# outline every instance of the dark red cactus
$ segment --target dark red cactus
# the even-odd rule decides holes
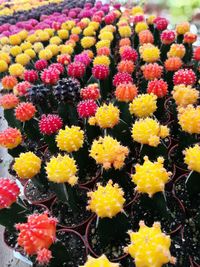
[[[43,134],[50,135],[56,132],[60,129],[62,128],[63,123],[61,118],[57,115],[51,114],[47,114],[49,115],[42,115],[41,120],[39,122],[39,128],[41,133]]]
[[[19,187],[18,186],[15,181],[10,180],[12,179],[4,178],[0,178],[0,209],[2,209],[10,207],[17,199],[19,195],[20,191]]]

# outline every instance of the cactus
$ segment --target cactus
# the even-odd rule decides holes
[[[149,157],[144,157],[144,161],[143,165],[136,164],[135,167],[136,172],[132,176],[132,181],[138,186],[134,189],[141,193],[146,193],[151,197],[157,192],[164,191],[165,184],[168,182],[169,178],[172,173],[166,171],[166,170],[163,165],[164,161],[164,158],[160,157],[158,158],[156,162],[152,162],[147,158]]]
[[[22,137],[21,133],[18,129],[14,128],[8,128],[1,132],[0,133],[0,146],[10,149],[16,148],[16,147],[20,145],[22,141]]]
[[[102,218],[109,217],[107,218],[112,218],[118,214],[118,213],[123,211],[123,205],[125,201],[125,198],[123,197],[124,193],[120,187],[116,184],[113,184],[111,180],[109,180],[109,181],[105,187],[104,187],[99,184],[97,184],[97,190],[93,192],[89,192],[88,195],[89,199],[87,209],[88,209],[96,213],[98,217]]]
[[[169,263],[175,264],[176,261],[174,257],[171,256],[170,251],[171,240],[170,237],[161,232],[161,228],[160,223],[154,223],[152,227],[147,227],[142,220],[140,223],[140,228],[138,232],[128,231],[131,239],[131,244],[125,248],[125,252],[129,253],[135,261],[136,267],[140,267],[144,266],[150,267],[154,266],[155,267],[161,267],[165,264]]]
[[[41,167],[41,159],[38,157],[32,152],[27,152],[25,153],[21,153],[18,158],[15,158],[15,164],[14,162],[13,168],[16,172],[18,176],[22,179],[30,179],[37,175],[40,171]]]
[[[155,94],[140,94],[142,95],[138,95],[129,105],[129,109],[130,113],[140,118],[141,116],[142,118],[150,116],[156,111],[157,107],[156,102],[157,98]]]
[[[14,203],[16,202],[20,192],[20,190],[16,183],[16,182],[13,181],[7,178],[0,178],[0,209],[8,208],[9,207]]]
[[[48,216],[47,213],[43,213],[45,214],[37,214],[29,215],[26,223],[18,224],[16,224],[16,228],[19,232],[17,241],[18,245],[22,247],[24,250],[26,254],[31,255],[37,254],[41,249],[48,249],[55,241],[56,235],[56,231],[57,219]]]
[[[104,255],[102,255],[102,256],[96,259],[90,256],[88,256],[87,262],[82,266],[79,267],[102,267],[100,266],[109,267],[117,267],[121,266],[117,263],[114,263],[110,262],[106,256]]]
[[[119,109],[112,104],[110,103],[109,105],[103,104],[103,106],[99,107],[96,112],[94,117],[92,117],[89,119],[89,123],[90,125],[94,125],[96,124],[100,127],[105,129],[106,128],[112,128],[117,124],[119,123],[119,113],[120,113]]]
[[[83,146],[84,140],[84,132],[79,128],[81,127],[73,126],[70,128],[71,127],[66,126],[64,130],[60,129],[56,137],[56,139],[57,147],[61,150],[65,151],[69,153],[76,151],[77,151]]]
[[[125,159],[129,152],[128,148],[123,146],[115,139],[114,139],[110,136],[105,136],[104,138],[100,137],[98,140],[94,140],[90,151],[90,156],[95,159],[97,164],[102,164],[103,168],[108,169],[114,167],[115,169],[119,169],[123,167]]]

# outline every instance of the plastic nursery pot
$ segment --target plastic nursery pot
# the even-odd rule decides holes
[[[167,125],[170,129],[170,136],[172,143],[172,145],[175,145],[178,141],[177,134],[173,134],[173,129],[178,126],[178,122],[177,122],[174,120],[170,120]]]
[[[85,235],[86,241],[89,251],[91,254],[93,256],[97,258],[101,256],[101,254],[105,254],[103,253],[101,253],[97,254],[92,247],[92,245],[91,245],[89,236],[90,236],[92,229],[92,224],[96,224],[95,220],[97,220],[97,216],[95,215],[89,222],[86,229]],[[113,262],[119,262],[127,257],[129,255],[126,253],[125,252],[122,256],[110,259],[108,260],[111,260]],[[107,254],[106,256],[108,256]]]
[[[178,164],[173,162],[174,167],[175,165],[176,171],[176,175],[180,176],[180,175],[189,173],[189,170],[185,168],[182,166],[178,165]],[[173,155],[175,152],[176,150],[177,152],[178,144],[177,144],[172,147],[171,148],[169,151],[168,156],[168,158],[172,160],[173,159]]]
[[[173,118],[174,120],[174,113],[176,110],[176,106],[174,101],[172,97],[168,97],[170,98],[167,98],[164,104],[164,107],[166,111],[170,114],[172,120]]]
[[[58,223],[58,227],[65,229],[71,229],[76,231],[82,234],[86,232],[85,231],[86,226],[90,220],[94,215],[89,212],[88,211],[89,216],[82,221],[79,220],[78,222],[73,225],[66,225],[61,222]],[[60,214],[55,214],[55,208],[56,204],[62,203],[60,204],[63,205],[68,205],[64,203],[63,203],[56,198],[55,198],[51,205],[50,210],[51,214],[59,219],[61,216]],[[89,189],[85,187],[81,186],[79,188],[86,191],[89,191]],[[61,209],[58,205],[58,210],[62,210]],[[66,207],[61,207],[65,210],[66,210]]]
[[[57,239],[63,244],[66,249],[70,254],[70,261],[74,261],[73,262],[74,265],[69,265],[72,266],[82,265],[86,262],[88,254],[88,248],[86,242],[82,236],[77,232],[71,229],[66,228],[62,228],[64,229],[57,230]],[[73,257],[74,255],[74,259]]]
[[[160,198],[160,196],[156,195],[150,198],[145,194],[138,194],[138,197],[131,207],[131,218],[133,218],[132,227],[137,229],[140,221],[144,220],[147,225],[151,226],[155,221],[160,221],[163,231],[170,235],[176,234],[182,227],[183,223],[185,219],[185,208],[181,201],[173,194],[169,192],[165,191],[165,196],[162,201]],[[166,197],[167,201],[166,206],[166,212],[162,202]],[[173,219],[176,217],[176,220]],[[162,212],[164,212],[162,216]]]
[[[17,242],[17,231],[13,231],[13,233],[10,233],[5,227],[3,234],[3,238],[4,242],[8,248],[9,248],[21,253],[22,254],[24,254],[24,252],[22,248],[16,246]],[[39,204],[36,205],[28,204],[29,207],[28,208],[30,207],[30,216],[32,213],[41,212],[49,212],[49,210],[45,205]]]
[[[27,200],[31,203],[35,205],[42,204],[48,207],[50,207],[52,203],[56,196],[55,193],[51,192],[47,193],[43,193],[35,187],[33,183],[31,183],[31,180],[27,180],[25,184],[24,185],[24,194]],[[37,196],[36,194],[35,197],[37,199],[33,199],[34,195],[32,198],[30,194],[31,191],[35,193],[37,192]],[[32,188],[29,187],[32,186]]]
[[[96,183],[99,179],[101,175],[102,174],[101,169],[98,169],[96,173],[93,177],[90,178],[92,179],[87,182],[83,183],[79,183],[80,186],[83,187],[92,188]]]

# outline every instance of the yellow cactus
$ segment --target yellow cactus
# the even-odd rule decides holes
[[[109,66],[110,65],[110,61],[109,57],[102,55],[103,56],[98,56],[94,58],[93,63],[94,67],[96,65],[104,65]]]
[[[77,151],[82,147],[84,140],[84,132],[79,128],[81,127],[73,126],[70,127],[66,126],[64,130],[62,129],[60,129],[56,137],[56,139],[57,147],[61,150],[66,151],[69,153],[76,151]]]
[[[146,22],[138,22],[135,27],[135,31],[137,34],[144,30],[147,30],[148,28],[148,26]]]
[[[111,42],[108,40],[100,40],[102,41],[98,41],[96,44],[96,48],[97,50],[103,47],[107,47],[110,48],[110,46]]]
[[[182,107],[178,109],[178,117],[179,123],[183,131],[184,131],[191,134],[199,134],[200,132],[200,106],[195,107],[191,105],[189,105],[185,108],[182,108]]]
[[[154,62],[158,60],[159,60],[160,56],[160,51],[158,47],[157,49],[157,47],[153,45],[148,43],[149,44],[145,44],[140,47],[139,51],[142,58],[145,62],[150,62],[148,63]]]
[[[129,104],[129,110],[131,114],[133,114],[138,117],[146,117],[150,116],[156,111],[157,107],[156,103],[157,97],[156,95],[152,94],[142,94],[133,99],[132,103]]]
[[[151,227],[146,226],[143,221],[140,221],[140,228],[138,232],[129,231],[131,242],[129,246],[125,248],[125,252],[130,253],[131,257],[135,259],[135,263],[136,267],[161,267],[165,264],[171,262],[169,263],[175,264],[176,260],[175,258],[171,256],[170,251],[171,241],[170,237],[162,233],[160,223],[157,222]]]
[[[184,156],[184,160],[185,164],[189,165],[188,166],[188,169],[192,171],[195,171],[200,173],[200,166],[199,162],[200,158],[200,146],[196,144],[194,147],[190,147],[184,150],[183,152]]]
[[[113,263],[109,261],[107,257],[103,254],[102,256],[96,259],[90,256],[88,256],[87,263],[86,261],[85,265],[79,267],[117,267],[121,266],[117,263]]]
[[[22,52],[22,51],[21,47],[16,45],[17,46],[13,46],[10,51],[10,54],[15,57],[19,54],[23,53]]]
[[[123,38],[130,37],[131,35],[131,27],[126,25],[126,26],[119,27],[119,33],[122,39]]]
[[[114,38],[113,33],[109,31],[104,31],[100,33],[99,38],[101,40],[107,40],[112,41]]]
[[[9,70],[10,75],[18,77],[21,77],[23,74],[25,70],[23,66],[21,64],[18,63],[10,65]]]
[[[68,183],[72,186],[76,184],[78,180],[78,177],[76,176],[77,170],[77,168],[75,160],[67,155],[62,156],[60,153],[57,157],[52,157],[48,163],[47,163],[45,168],[46,170],[47,176],[50,182],[51,181],[57,183],[63,183],[67,182]]]
[[[167,54],[168,58],[171,57],[176,57],[183,58],[185,54],[186,51],[184,45],[182,44],[172,44],[170,47],[170,49],[168,53]]]
[[[47,49],[44,49],[39,52],[39,57],[40,59],[49,60],[53,57],[53,52],[52,54],[51,50]]]
[[[96,163],[99,164],[103,165],[103,168],[108,169],[112,167],[112,165],[115,169],[119,169],[124,166],[124,161],[129,152],[128,148],[123,146],[115,139],[114,139],[110,136],[105,136],[104,138],[100,137],[98,140],[94,140],[90,151],[90,155],[94,160],[95,158]]]
[[[21,179],[30,179],[32,178],[40,172],[41,166],[41,159],[31,152],[27,152],[25,153],[21,153],[18,158],[15,158],[15,162],[13,166],[13,168],[17,174]]]
[[[169,130],[167,126],[163,126],[161,125],[155,120],[151,118],[144,118],[146,119],[141,119],[137,121],[133,124],[132,131],[132,138],[137,142],[143,144],[145,144],[156,147],[160,142],[160,138],[164,138],[168,136],[169,134]]]
[[[18,55],[17,55],[15,60],[17,64],[18,63],[21,64],[23,66],[27,65],[30,61],[31,60],[30,56],[24,53],[23,55],[23,53]]]
[[[122,189],[120,188],[119,188],[118,184],[113,184],[111,180],[110,179],[105,187],[101,186],[103,185],[97,184],[97,190],[93,192],[89,192],[88,195],[89,199],[87,209],[92,211],[96,213],[98,217],[102,218],[109,217],[107,218],[112,218],[118,214],[118,213],[123,211],[123,205],[125,202],[125,198],[123,197],[124,193]]]
[[[193,88],[189,85],[187,86],[183,84],[179,84],[181,85],[174,86],[172,93],[173,98],[175,101],[177,105],[182,106],[186,106],[190,104],[195,104],[197,101],[199,97],[199,91]]]
[[[84,49],[90,48],[91,47],[95,44],[96,40],[94,37],[88,36],[87,37],[83,37],[81,40],[81,44]]]
[[[120,116],[120,112],[118,108],[113,105],[114,104],[109,103],[107,106],[107,104],[103,104],[103,106],[99,107],[96,112],[95,116],[90,118],[89,120],[89,124],[92,125],[93,125],[97,124],[99,127],[104,128],[112,128],[117,124],[119,123]]]
[[[132,181],[137,185],[136,190],[141,193],[147,193],[151,198],[155,193],[159,192],[164,191],[165,184],[167,183],[171,174],[170,172],[167,172],[163,165],[164,159],[165,158],[159,157],[158,158],[156,162],[152,162],[147,158],[149,157],[145,156],[143,165],[136,164],[135,167],[135,174],[132,175]]]
[[[132,15],[134,15],[143,14],[144,12],[142,7],[140,6],[134,6],[131,11]]]

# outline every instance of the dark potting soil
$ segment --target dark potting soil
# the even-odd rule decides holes
[[[82,240],[79,236],[73,233],[63,231],[59,231],[57,234],[57,239],[61,241],[65,247],[66,251],[69,253],[70,257],[70,261],[67,262],[63,264],[63,267],[77,267],[84,264],[86,261],[87,260],[86,249],[85,245]]]
[[[200,227],[199,223],[200,213],[199,211],[198,214],[194,217],[196,218],[191,218],[185,221],[184,229],[183,236],[184,234],[185,245],[188,255],[190,255],[193,261],[200,265]]]
[[[178,146],[175,146],[170,150],[169,155],[169,162],[172,166],[174,164],[183,169],[186,171],[188,171],[187,166],[184,162],[184,156],[182,152],[183,151],[179,149]]]
[[[154,222],[160,222],[162,230],[167,233],[170,233],[177,229],[183,222],[185,218],[185,215],[183,211],[180,206],[179,202],[175,199],[171,193],[167,192],[165,192],[166,197],[167,201],[167,216],[163,216],[159,210],[156,210],[156,207],[152,206],[151,208],[143,205],[142,204],[140,195],[133,204],[132,207],[133,229],[138,229],[140,220],[143,220],[147,226],[152,226]]]
[[[28,200],[32,202],[36,201],[36,202],[40,201],[44,201],[54,196],[55,195],[54,192],[49,189],[48,191],[44,191],[35,186],[31,181],[30,179],[26,186],[26,196]]]
[[[91,216],[91,212],[90,212],[86,210],[87,202],[87,191],[82,189],[77,188],[79,200],[77,201],[76,202],[77,207],[77,211],[73,211],[72,208],[65,203],[61,202],[62,201],[57,200],[53,203],[51,213],[52,211],[52,215],[56,217],[59,221],[59,224],[69,227],[74,227],[82,223],[86,220]]]
[[[18,231],[14,229],[11,233],[9,230],[5,229],[5,231],[4,235],[5,241],[8,246],[12,248],[15,248],[17,243]],[[36,213],[41,213],[47,210],[46,207],[41,206],[37,205],[33,205],[26,202],[26,207],[28,208],[29,212],[30,215]],[[17,251],[18,251],[23,254],[23,249],[17,247]]]
[[[191,214],[195,215],[199,209],[200,207],[200,193],[198,196],[194,196],[194,199],[189,193],[187,187],[185,183],[187,178],[187,175],[184,175],[178,180],[174,183],[174,191],[176,195],[183,204],[186,209],[187,210],[189,214]]]
[[[106,246],[102,246],[100,240],[100,238],[97,231],[96,224],[96,220],[94,219],[91,224],[90,227],[90,229],[88,233],[88,240],[89,244],[94,252],[98,255],[101,256],[99,255],[105,254],[108,258],[110,260],[116,259],[123,256],[125,254],[123,250],[125,246],[130,243],[130,239],[128,234],[127,233],[126,237],[121,240],[116,240],[111,243],[107,244]]]

